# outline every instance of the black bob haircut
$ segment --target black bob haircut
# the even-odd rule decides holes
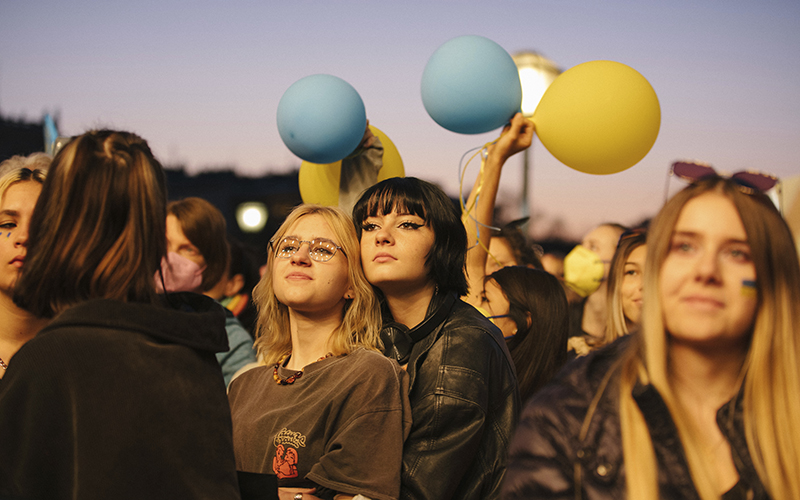
[[[359,242],[362,236],[362,225],[368,217],[390,214],[394,211],[420,216],[434,233],[434,243],[426,261],[430,278],[442,293],[454,292],[459,296],[467,295],[468,285],[465,272],[465,263],[467,248],[467,237],[465,228],[453,203],[440,188],[428,182],[412,177],[398,177],[384,180],[366,190],[355,205],[353,211],[353,218]]]

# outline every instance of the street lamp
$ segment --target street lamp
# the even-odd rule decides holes
[[[561,72],[554,62],[540,54],[532,51],[516,53],[512,57],[518,69],[522,88],[522,112],[524,116],[530,118],[533,114],[540,100],[549,86]],[[526,217],[530,215],[529,192],[529,172],[531,168],[531,148],[526,149],[523,154],[523,175],[521,209],[522,217]]]

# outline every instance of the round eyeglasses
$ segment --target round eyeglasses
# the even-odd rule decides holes
[[[270,246],[274,248],[276,258],[288,259],[292,257],[301,247],[305,243],[309,243],[309,257],[313,260],[319,262],[327,262],[334,256],[337,250],[340,250],[346,255],[343,249],[332,241],[324,238],[316,238],[310,241],[297,239],[292,237],[286,237],[276,244],[273,240],[269,242]]]

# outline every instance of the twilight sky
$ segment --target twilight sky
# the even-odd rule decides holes
[[[758,169],[784,177],[800,175],[800,3],[796,0],[702,0],[581,2],[573,0],[442,0],[381,2],[373,0],[216,1],[146,0],[136,2],[108,1],[0,0],[0,111],[6,116],[39,120],[44,112],[59,113],[61,134],[71,135],[102,126],[131,130],[145,137],[164,164],[184,163],[191,173],[230,165],[243,175],[287,172],[301,163],[281,142],[276,125],[276,109],[283,92],[298,79],[316,73],[331,73],[353,84],[364,100],[370,122],[391,137],[403,158],[407,174],[436,182],[453,196],[458,192],[458,164],[463,152],[494,139],[499,131],[478,135],[460,135],[441,128],[426,113],[420,97],[420,79],[427,60],[442,43],[459,35],[476,34],[492,39],[508,51],[537,50],[565,69],[590,60],[607,59],[630,65],[648,79],[659,97],[662,115],[660,134],[648,156],[626,172],[605,177],[579,173],[560,163],[537,141],[533,149],[534,235],[544,234],[559,219],[575,237],[601,222],[614,221],[629,224],[653,215],[662,204],[667,169],[674,159],[703,159],[723,171]],[[508,161],[501,188],[500,200],[511,202],[520,195],[521,155]],[[470,185],[478,171],[475,164],[467,175]],[[673,179],[672,192],[684,184]]]

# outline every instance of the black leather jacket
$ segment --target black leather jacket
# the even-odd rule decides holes
[[[472,306],[456,299],[448,315],[425,336],[413,345],[407,367],[410,378],[410,397],[413,421],[411,432],[404,446],[401,494],[402,499],[499,499],[501,481],[505,471],[508,447],[518,414],[519,398],[513,364],[501,333],[494,325]],[[426,317],[431,318],[446,299],[437,294],[432,300]]]
[[[550,499],[619,499],[627,497],[619,415],[618,369],[610,378],[592,416],[584,440],[580,440],[579,435],[593,397],[597,394],[603,378],[614,365],[630,341],[628,336],[612,344],[568,364],[556,378],[539,392],[525,407],[511,446],[508,468],[503,486],[503,499],[545,498]],[[653,386],[640,384],[633,389],[633,396],[646,420],[653,442],[658,464],[658,482],[661,499],[699,499],[674,423],[662,398]],[[742,399],[739,395],[718,410],[717,423],[731,446],[734,462],[740,477],[739,487],[752,492],[747,498],[761,500],[769,498],[755,471],[744,437],[742,414]],[[580,472],[581,496],[576,496],[576,465]]]

